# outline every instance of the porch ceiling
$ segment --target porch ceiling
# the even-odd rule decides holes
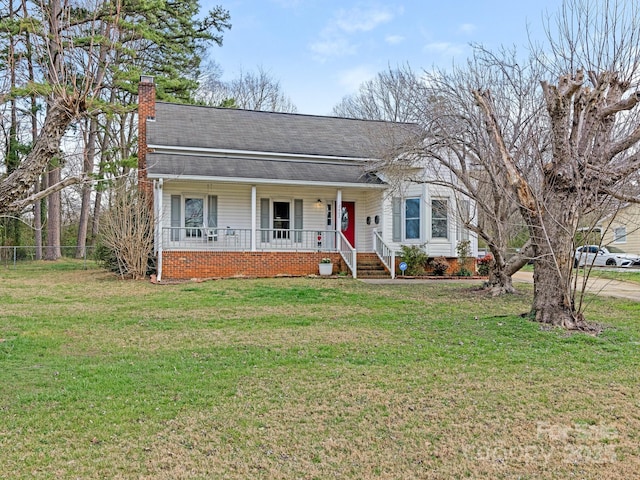
[[[182,155],[159,153],[149,153],[147,157],[148,173],[149,178],[176,177],[186,176],[191,179],[201,176],[203,180],[210,178],[227,179],[239,179],[309,183],[336,184],[347,184],[375,186],[381,186],[385,183],[375,175],[365,171],[362,165],[350,164],[307,162],[301,162],[281,160],[268,160],[190,155]]]

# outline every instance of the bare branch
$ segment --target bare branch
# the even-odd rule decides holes
[[[86,176],[82,175],[82,176],[69,177],[45,189],[31,195],[23,199],[17,200],[15,201],[7,207],[9,211],[13,211],[17,212],[22,211],[28,206],[44,198],[69,186],[90,181],[90,179]]]

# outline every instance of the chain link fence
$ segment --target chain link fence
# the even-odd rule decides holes
[[[32,263],[39,260],[37,254],[37,250],[35,246],[0,246],[0,267],[17,269],[22,265]],[[79,257],[78,254],[78,246],[61,246],[60,251],[63,258],[76,259],[84,262],[85,267],[90,263],[95,265],[96,261],[95,255],[97,249],[91,245],[86,247]],[[52,247],[43,246],[41,250],[42,254],[42,258],[45,258],[47,250]]]

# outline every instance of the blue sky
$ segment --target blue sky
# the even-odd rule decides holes
[[[225,32],[223,46],[211,49],[211,56],[222,68],[224,81],[237,77],[240,71],[256,71],[259,65],[280,83],[284,92],[298,108],[299,113],[325,115],[346,95],[356,92],[359,85],[387,68],[408,63],[415,72],[429,69],[434,65],[445,68],[456,62],[463,62],[469,52],[469,43],[479,43],[491,48],[507,45],[526,45],[528,26],[535,38],[543,38],[542,21],[545,12],[555,13],[562,0],[440,0],[391,0],[385,1],[353,0],[202,0],[203,11],[219,4],[230,12],[232,29]]]

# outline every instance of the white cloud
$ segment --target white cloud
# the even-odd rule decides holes
[[[340,57],[355,54],[357,50],[357,46],[351,43],[345,36],[324,36],[326,37],[310,44],[310,48],[318,60],[323,61],[331,57]]]
[[[360,6],[349,9],[340,9],[321,31],[317,40],[309,45],[317,60],[324,61],[329,58],[357,54],[358,44],[353,38],[356,37],[361,40],[357,35],[371,32],[381,25],[389,22],[394,18],[394,14],[389,8],[374,7],[366,8]],[[399,37],[392,37],[392,41],[399,41]]]
[[[387,35],[385,38],[386,43],[390,44],[391,45],[397,45],[401,43],[405,40],[405,37],[404,37],[400,35]]]
[[[470,34],[474,32],[477,28],[475,24],[466,23],[461,25],[460,25],[458,29],[458,32],[462,34]]]
[[[364,9],[359,7],[356,7],[349,10],[339,10],[336,16],[335,25],[338,29],[347,33],[366,32],[373,30],[379,25],[389,22],[393,19],[393,14],[387,9],[372,8],[368,9]]]
[[[348,91],[353,92],[357,91],[361,84],[376,76],[376,71],[370,67],[362,65],[343,71],[338,74],[338,83]]]
[[[428,52],[433,53],[439,54],[445,56],[455,56],[463,54],[465,50],[465,46],[460,44],[456,44],[448,42],[433,42],[425,45],[424,50]]]

